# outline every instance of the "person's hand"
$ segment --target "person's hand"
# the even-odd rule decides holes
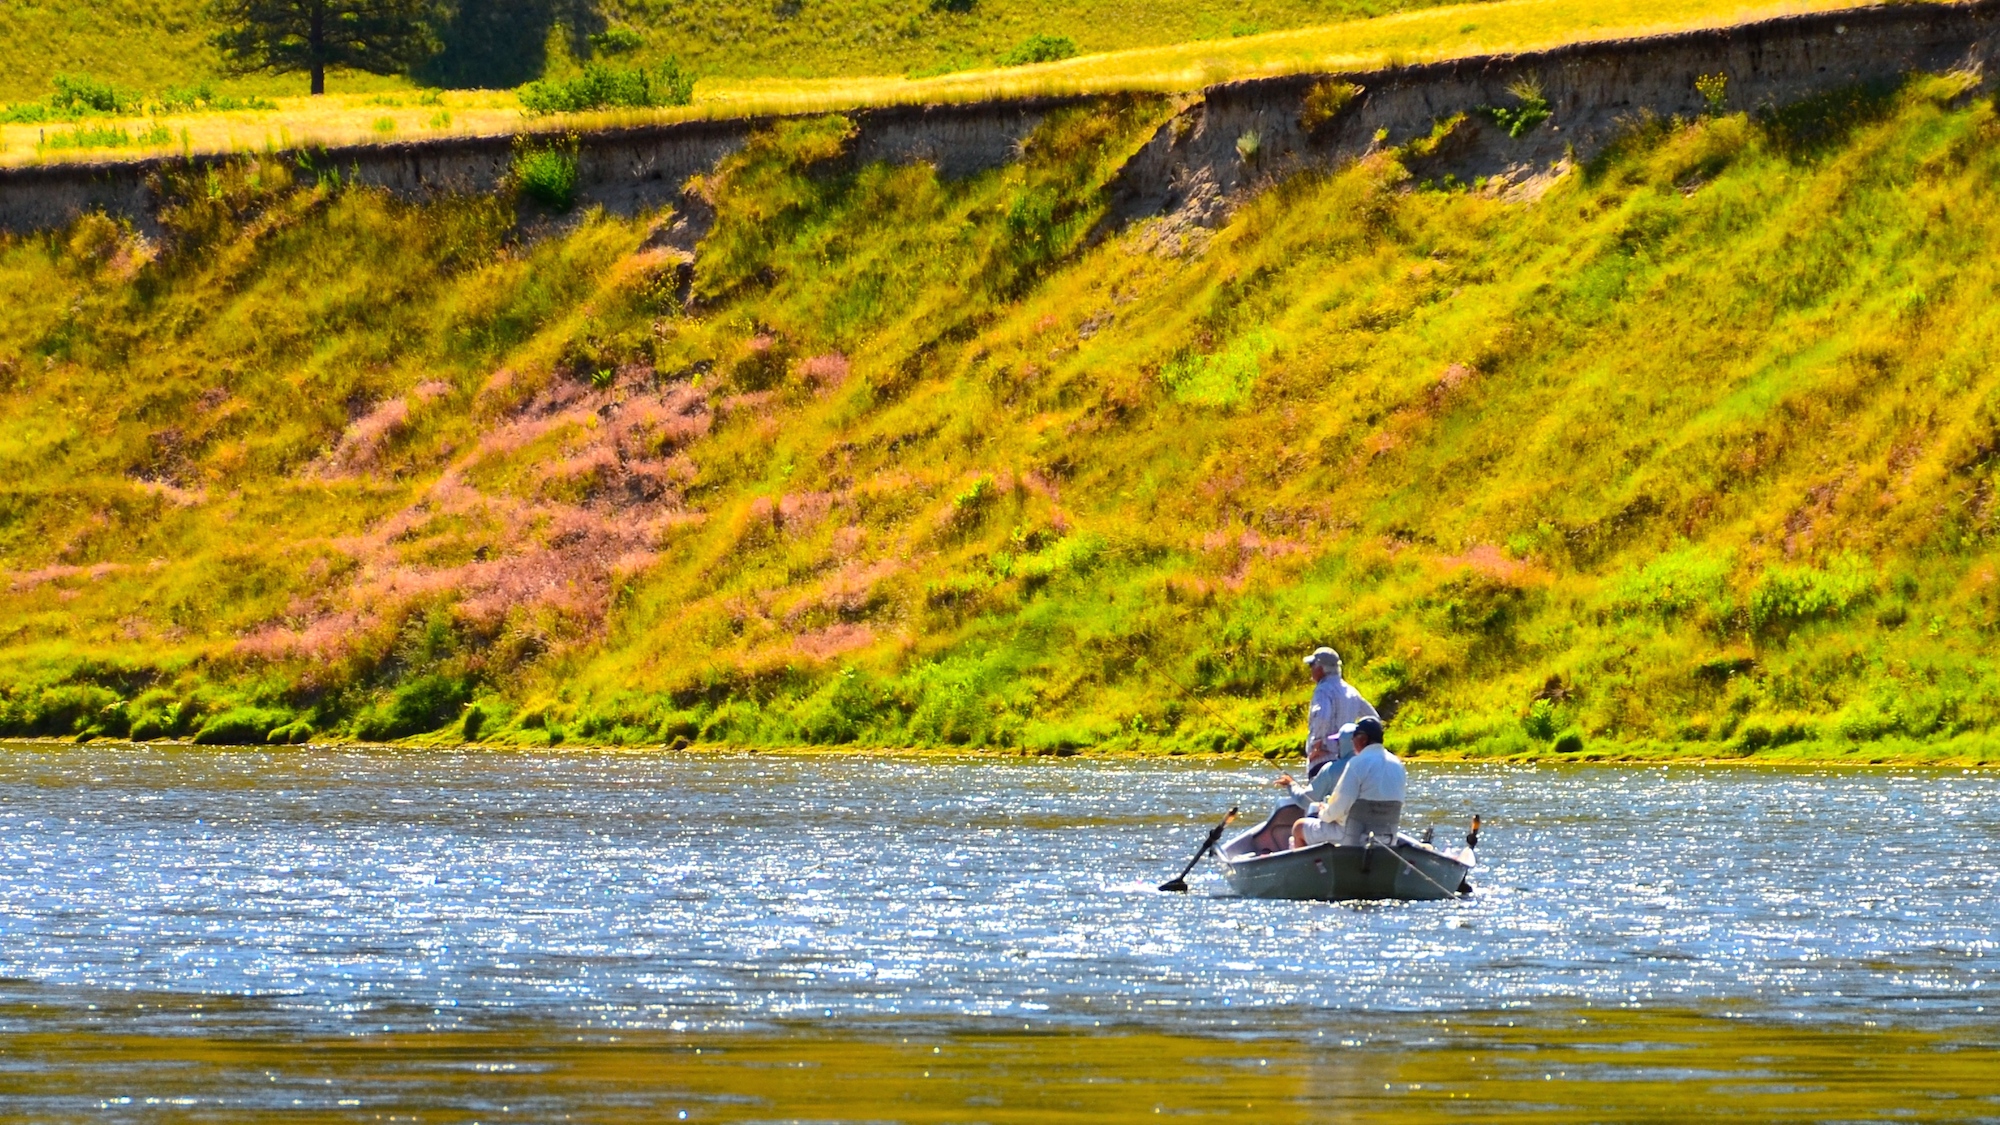
[[[1289,788],[1294,785],[1294,781],[1290,774],[1284,774],[1272,782],[1272,786],[1280,788]]]

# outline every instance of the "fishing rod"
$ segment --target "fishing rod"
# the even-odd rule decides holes
[[[1180,692],[1184,698],[1193,703],[1212,719],[1236,736],[1243,744],[1248,745],[1252,742],[1242,731],[1212,708],[1198,695],[1175,677],[1161,669],[1158,664],[1124,638],[1115,638],[1137,662],[1144,661],[1150,663],[1157,674]],[[1189,889],[1185,878],[1203,858],[1214,850],[1222,834],[1237,817],[1239,809],[1233,806],[1222,820],[1209,831],[1202,843],[1178,875],[1158,887],[1161,892],[1186,893]]]

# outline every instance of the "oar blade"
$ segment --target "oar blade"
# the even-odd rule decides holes
[[[1209,833],[1188,863],[1176,877],[1159,886],[1160,892],[1173,893],[1185,893],[1189,891],[1185,878],[1206,854],[1213,850],[1222,833],[1236,818],[1239,809],[1232,807],[1221,823],[1215,826]]]

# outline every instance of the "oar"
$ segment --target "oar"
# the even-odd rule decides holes
[[[1185,877],[1203,857],[1215,847],[1221,835],[1237,816],[1238,809],[1233,807],[1218,825],[1210,830],[1202,844],[1188,863],[1177,876],[1158,888],[1161,892],[1184,893],[1189,890]]]

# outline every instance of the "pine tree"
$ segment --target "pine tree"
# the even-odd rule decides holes
[[[339,66],[380,74],[402,73],[433,56],[440,47],[432,22],[437,0],[213,0],[213,15],[226,28],[213,38],[229,66],[241,74],[262,70],[281,72],[308,71],[313,95],[324,94],[326,67]]]

